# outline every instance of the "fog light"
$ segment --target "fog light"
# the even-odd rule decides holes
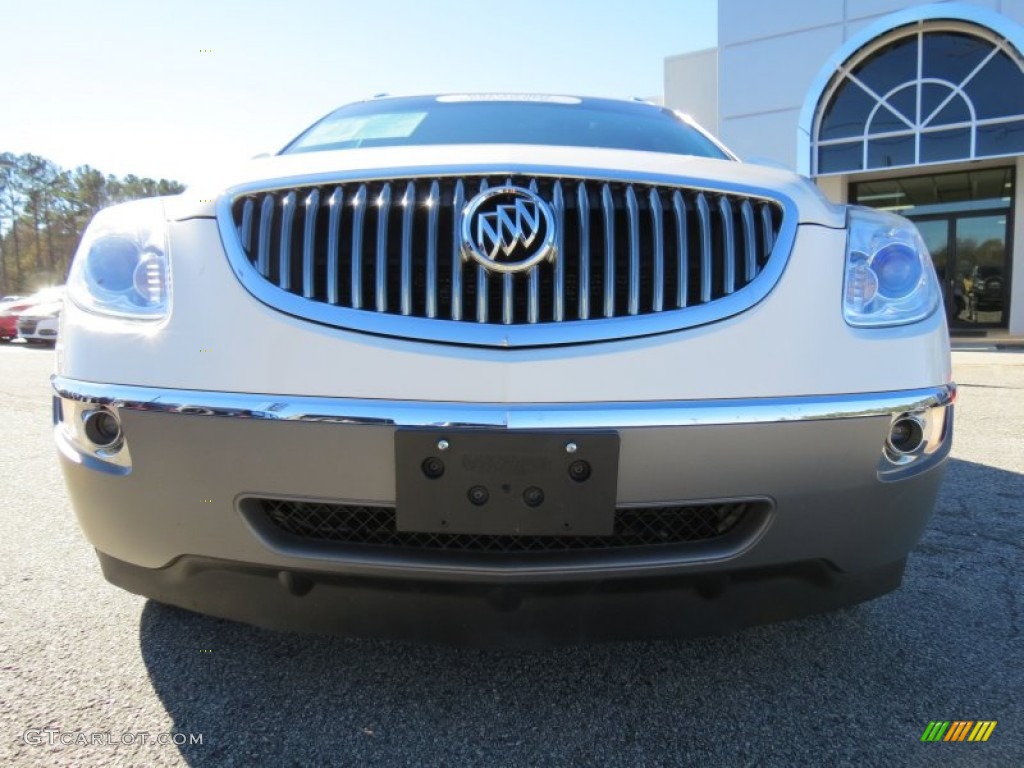
[[[901,416],[894,421],[890,429],[887,446],[896,456],[905,456],[913,454],[920,450],[924,442],[924,428],[922,423],[918,418],[911,416]]]
[[[94,410],[85,415],[83,424],[85,434],[89,441],[101,448],[110,448],[117,445],[121,440],[122,435],[119,421],[112,412],[105,410]]]

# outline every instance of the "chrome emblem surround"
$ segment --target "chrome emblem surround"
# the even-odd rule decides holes
[[[553,262],[557,255],[555,219],[550,206],[534,192],[517,186],[504,185],[482,191],[470,200],[462,212],[461,225],[462,255],[465,261],[474,260],[488,270],[506,274],[524,272],[546,260]]]

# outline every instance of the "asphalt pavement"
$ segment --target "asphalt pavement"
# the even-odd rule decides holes
[[[69,507],[52,445],[48,377],[53,367],[52,351],[0,344],[0,764],[15,766],[263,766],[290,765],[393,766],[783,766],[1024,765],[1024,591],[1021,570],[1024,541],[1024,352],[957,352],[954,361],[960,388],[955,447],[935,517],[911,557],[903,588],[878,600],[836,613],[711,638],[603,645],[525,652],[450,649],[270,632],[159,605],[107,585]],[[920,738],[932,720],[993,720],[999,723],[985,743],[921,743]]]

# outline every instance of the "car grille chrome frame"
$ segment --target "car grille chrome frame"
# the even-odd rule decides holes
[[[747,310],[765,297],[781,276],[795,237],[797,216],[794,202],[776,191],[666,175],[626,174],[588,169],[499,166],[494,167],[397,169],[324,174],[246,184],[226,190],[217,203],[218,227],[234,273],[251,294],[268,306],[293,316],[338,328],[414,340],[497,347],[533,347],[629,338],[668,332],[718,321]],[[550,205],[556,216],[556,257],[519,274],[500,274],[463,257],[459,222],[467,203],[482,190],[509,183],[536,192]]]

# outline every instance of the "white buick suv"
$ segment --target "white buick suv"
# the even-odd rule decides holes
[[[54,381],[55,437],[75,512],[111,583],[162,602],[264,626],[447,643],[528,644],[713,632],[850,605],[894,590],[931,513],[951,445],[953,396],[947,331],[932,261],[912,223],[889,213],[830,205],[809,181],[789,172],[744,164],[686,117],[650,103],[555,96],[484,94],[370,99],[332,112],[274,155],[181,195],[106,208],[90,224],[70,271]]]

